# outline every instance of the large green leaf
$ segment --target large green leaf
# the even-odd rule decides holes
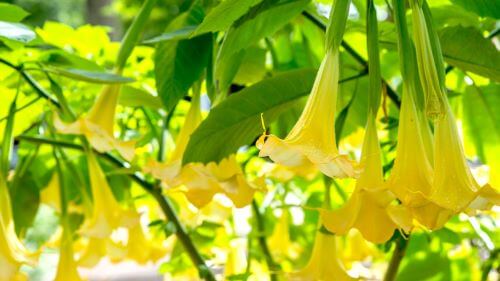
[[[132,107],[138,107],[143,106],[148,107],[152,109],[158,110],[162,108],[161,100],[157,97],[152,95],[146,91],[142,89],[137,88],[128,86],[122,86],[120,93],[119,102],[122,105]]]
[[[151,38],[142,42],[145,44],[152,44],[161,42],[166,41],[174,41],[178,40],[187,39],[191,36],[193,32],[197,27],[198,26],[186,26],[179,29],[161,34],[161,35]]]
[[[492,42],[482,36],[479,30],[472,27],[453,26],[443,29],[440,33],[440,40],[444,57],[449,64],[467,71],[473,72],[496,81],[500,81],[500,54],[495,47]]]
[[[498,171],[500,168],[500,160],[498,156],[500,152],[500,146],[498,145],[500,141],[500,116],[498,109],[500,106],[500,86],[494,84],[481,87],[472,86],[468,86],[463,96],[463,122],[466,142],[471,142],[476,152],[476,154],[483,163],[487,163],[490,167],[491,171]],[[493,177],[497,177],[496,173],[492,173]]]
[[[192,135],[186,150],[183,161],[185,163],[218,161],[235,152],[242,146],[249,144],[262,132],[261,117],[262,112],[266,123],[274,121],[281,113],[285,112],[293,106],[297,100],[310,93],[316,72],[314,69],[301,69],[283,73],[255,84],[229,97],[217,106],[213,108],[207,118]]]
[[[0,40],[3,38],[22,43],[27,43],[31,41],[36,38],[36,34],[30,29],[26,26],[22,24],[17,23],[13,23],[2,21],[0,21]]]
[[[221,31],[228,29],[234,22],[246,13],[249,9],[262,1],[263,0],[226,0],[221,3],[213,9],[210,12],[196,30],[194,35],[198,35],[204,33],[210,32]]]
[[[145,0],[138,14],[134,19],[132,23],[128,29],[122,41],[117,58],[116,63],[116,67],[121,70],[125,65],[128,58],[132,52],[135,46],[139,41],[140,35],[149,17],[151,12],[157,1],[158,0]]]
[[[210,52],[211,35],[207,34],[186,40],[174,41],[168,41],[160,43],[157,48],[155,58],[155,63],[156,83],[159,95],[163,101],[164,105],[169,112],[187,92],[194,82],[199,79],[208,62]],[[197,6],[186,13],[180,16],[169,25],[166,31],[177,30],[185,26],[192,26],[200,23],[203,17],[203,11]]]
[[[30,14],[23,9],[21,7],[6,3],[0,3],[0,20],[3,21],[14,22],[18,22],[25,18],[25,17]]]
[[[46,70],[66,77],[92,83],[102,83],[106,84],[119,83],[125,83],[134,81],[134,79],[126,77],[111,73],[95,71],[91,71],[79,69],[67,68],[61,68],[51,67]]]
[[[242,58],[241,51],[261,39],[276,32],[301,12],[308,4],[310,0],[293,0],[291,1],[278,1],[277,4],[270,6],[268,2],[264,2],[260,5],[252,10],[249,14],[236,22],[233,28],[229,30],[222,45],[218,55],[216,67],[216,80],[232,80],[242,60],[235,59],[240,53]],[[222,90],[229,86],[227,81],[222,82],[227,82],[223,85],[219,85]],[[225,72],[227,69],[235,71],[229,74]],[[236,64],[229,68],[224,64]]]
[[[496,19],[500,19],[500,1],[494,0],[451,0],[452,2],[461,6],[468,11],[472,11],[481,16],[486,17],[491,17]]]

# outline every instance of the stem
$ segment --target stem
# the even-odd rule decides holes
[[[279,279],[276,271],[280,269],[278,264],[276,264],[269,249],[265,235],[264,236],[265,231],[265,227],[263,218],[260,212],[259,207],[257,203],[254,198],[252,201],[252,206],[257,226],[258,234],[259,232],[258,239],[259,245],[265,257],[267,265],[270,271],[270,277],[271,281],[275,281]]]
[[[395,280],[400,264],[406,253],[406,250],[408,246],[410,237],[405,238],[401,235],[399,235],[394,242],[395,246],[388,268],[386,272],[383,280],[386,281],[391,281]]]
[[[176,230],[175,234],[187,252],[192,262],[196,265],[200,275],[208,281],[216,281],[215,277],[206,264],[203,258],[196,248],[179,219],[170,201],[161,193],[161,189],[155,187],[155,185],[146,181],[141,173],[134,173],[129,175],[131,178],[155,198],[166,218],[174,224]],[[26,141],[41,144],[45,144],[83,151],[85,147],[79,145],[63,141],[27,136],[18,136],[16,139],[20,141]],[[125,168],[130,166],[130,164],[121,160],[109,153],[102,153],[94,151],[95,154],[104,158],[119,168]]]

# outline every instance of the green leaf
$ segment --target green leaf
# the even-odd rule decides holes
[[[481,16],[485,17],[489,17],[497,19],[500,19],[500,2],[496,0],[451,0],[451,2],[461,6],[468,11],[472,11]]]
[[[483,163],[487,163],[490,167],[491,171],[498,171],[500,168],[500,160],[498,156],[500,152],[500,147],[498,144],[500,141],[500,116],[497,111],[500,105],[500,95],[498,94],[500,90],[500,86],[494,84],[482,87],[468,86],[462,97],[463,109],[463,121],[465,137],[465,142],[470,141],[475,149],[476,154]],[[496,177],[495,172],[491,175]]]
[[[242,146],[249,144],[262,132],[261,117],[262,112],[266,123],[270,123],[293,106],[298,99],[310,93],[317,70],[311,69],[301,69],[282,73],[253,85],[229,97],[211,110],[208,116],[191,136],[183,159],[183,163],[218,161],[235,152]]]
[[[249,47],[246,51],[243,57],[240,68],[236,74],[234,79],[235,83],[243,85],[255,83],[259,81],[265,76],[266,70],[265,66],[266,54],[266,50],[258,47]]]
[[[234,55],[261,39],[276,32],[301,12],[308,4],[310,0],[295,0],[291,1],[281,1],[277,4],[270,7],[267,2],[262,3],[259,7],[253,9],[250,15],[239,20],[235,26],[228,32],[219,52],[217,60],[216,71],[215,75],[217,80],[224,76],[220,70],[224,68],[224,64],[234,61]]]
[[[91,71],[103,71],[104,69],[93,61],[86,59],[74,54],[69,53],[63,50],[57,49],[53,49],[45,52],[40,56],[40,62],[44,64],[52,66],[69,68],[73,68]]]
[[[140,10],[138,14],[134,19],[132,23],[128,29],[122,41],[117,58],[116,65],[118,69],[122,69],[125,65],[126,61],[132,52],[132,51],[139,40],[139,37],[152,10],[155,5],[157,0],[146,0]]]
[[[67,68],[61,68],[52,67],[45,69],[48,71],[70,78],[74,79],[88,82],[93,83],[112,84],[117,83],[122,83],[133,82],[134,79],[122,76],[115,74],[105,72],[91,71],[79,69]]]
[[[199,79],[208,62],[210,52],[211,36],[208,34],[185,40],[164,42],[158,45],[155,57],[155,65],[156,83],[159,95],[163,101],[167,111],[170,111],[187,92],[194,82]],[[178,17],[169,25],[168,30],[176,30],[184,26],[196,25],[203,19],[203,11],[199,6],[195,6],[194,8]]]
[[[29,13],[25,11],[25,10],[18,6],[6,3],[0,3],[0,21],[17,22],[18,22],[24,19]]]
[[[162,101],[157,97],[152,95],[144,90],[133,87],[127,86],[122,86],[120,93],[119,102],[122,105],[132,107],[137,107],[144,106],[153,109],[157,110],[162,108]]]
[[[227,0],[222,2],[217,6],[213,9],[210,12],[196,30],[193,35],[198,35],[203,33],[221,31],[228,29],[234,22],[246,13],[247,13],[250,8],[263,1],[261,0]]]
[[[185,26],[173,31],[164,33],[160,35],[147,40],[143,41],[144,44],[150,44],[157,43],[165,41],[173,41],[187,39],[191,36],[193,32],[197,27],[196,25],[191,25],[193,26]]]
[[[6,22],[4,21],[0,21],[0,40],[4,38],[18,42],[23,43],[28,43],[36,38],[36,34],[29,28],[23,24]]]
[[[492,42],[482,36],[479,30],[472,27],[453,26],[443,29],[440,33],[440,40],[445,60],[450,64],[463,70],[473,72],[496,81],[500,81],[500,54]]]

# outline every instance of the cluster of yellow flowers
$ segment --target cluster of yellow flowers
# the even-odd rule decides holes
[[[384,179],[381,157],[382,153],[377,135],[376,110],[369,110],[360,164],[340,153],[336,143],[334,123],[340,71],[339,46],[329,48],[320,66],[310,95],[299,119],[284,140],[264,132],[255,145],[260,151],[259,156],[269,158],[280,167],[286,167],[288,172],[299,174],[316,169],[330,178],[356,178],[355,188],[348,201],[339,209],[332,210],[327,207],[320,209],[320,223],[325,229],[317,231],[311,259],[304,269],[289,276],[293,280],[351,280],[336,255],[336,235],[345,235],[355,227],[366,240],[376,243],[388,242],[396,229],[408,234],[416,228],[432,230],[440,229],[453,215],[463,212],[471,214],[500,203],[500,196],[490,185],[480,186],[475,180],[467,164],[456,123],[446,96],[446,90],[436,65],[436,56],[441,56],[433,50],[433,39],[420,1],[412,2],[413,33],[416,47],[417,70],[421,80],[404,82],[399,122],[397,151],[394,166],[388,178]],[[104,255],[115,261],[129,258],[141,263],[161,258],[168,251],[166,247],[156,246],[144,231],[140,222],[141,216],[133,205],[123,206],[117,201],[93,152],[86,149],[91,190],[91,196],[85,204],[85,221],[79,232],[81,239],[75,242],[67,223],[62,223],[63,229],[59,242],[61,252],[56,280],[81,280],[75,266],[95,266]],[[162,182],[166,192],[181,192],[198,209],[210,204],[215,194],[222,194],[231,200],[235,207],[243,207],[251,203],[255,192],[266,191],[264,177],[248,180],[233,154],[219,163],[192,163],[182,166],[182,158],[191,135],[202,121],[200,93],[193,91],[191,105],[177,139],[175,149],[168,160],[163,163],[152,161],[145,166],[143,170]],[[105,86],[89,114],[68,125],[55,116],[54,124],[60,133],[83,135],[94,149],[100,152],[115,150],[127,160],[133,160],[135,143],[116,140],[113,133],[114,121],[120,85]],[[18,274],[20,265],[32,263],[34,254],[28,252],[16,236],[6,181],[0,176],[0,280],[16,280],[24,278]],[[57,172],[42,197],[56,208],[60,208],[59,178]],[[128,230],[128,241],[120,244],[111,238],[114,231],[121,228]],[[278,226],[281,240],[286,237],[288,213],[285,212]],[[418,95],[423,95],[425,106],[419,106]],[[80,249],[77,261],[74,252],[75,243]],[[237,259],[233,256],[229,256],[232,264]],[[431,132],[430,120],[434,126]]]

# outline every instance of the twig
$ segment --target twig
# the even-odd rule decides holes
[[[389,265],[389,266],[386,272],[383,280],[386,281],[392,281],[396,278],[400,264],[405,255],[409,242],[409,237],[406,238],[401,235],[398,232],[398,236],[394,242],[395,246]]]
[[[257,227],[259,233],[258,238],[259,245],[265,257],[267,265],[270,271],[270,280],[274,281],[278,280],[277,271],[279,270],[279,266],[274,260],[267,244],[266,236],[264,236],[265,230],[264,221],[260,212],[259,207],[255,199],[252,202],[252,206]]]

